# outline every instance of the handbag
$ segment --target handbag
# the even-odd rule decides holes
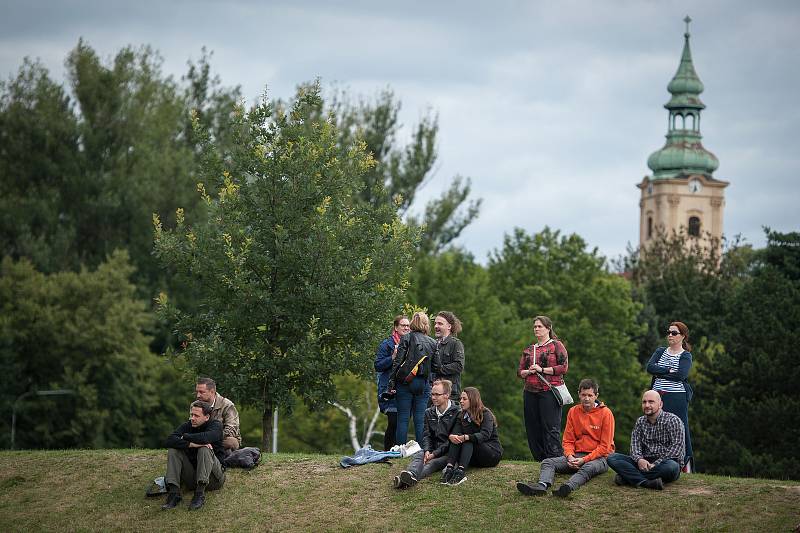
[[[559,385],[552,385],[541,373],[537,372],[535,373],[543,383],[549,386],[550,390],[553,394],[560,406],[569,405],[573,404],[574,400],[565,384]],[[536,353],[534,348],[534,363],[535,361]]]

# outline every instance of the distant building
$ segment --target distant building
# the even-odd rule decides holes
[[[708,237],[721,238],[723,233],[724,190],[730,183],[714,178],[712,173],[720,166],[717,157],[702,146],[700,130],[700,113],[705,107],[699,97],[704,87],[693,66],[689,42],[689,24],[691,20],[687,15],[684,47],[678,69],[667,88],[673,97],[664,106],[669,112],[668,129],[664,147],[650,155],[647,165],[652,171],[652,176],[645,176],[637,186],[641,190],[640,209],[640,249],[646,248],[648,241],[662,231],[669,234],[683,230],[690,236],[704,239]]]

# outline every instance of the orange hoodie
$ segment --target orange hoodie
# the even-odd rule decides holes
[[[566,428],[563,435],[564,456],[573,455],[577,452],[589,453],[584,458],[586,462],[602,457],[606,457],[615,451],[614,439],[615,423],[612,411],[601,402],[586,414],[581,404],[573,406],[568,412]]]

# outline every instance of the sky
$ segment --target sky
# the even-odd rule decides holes
[[[203,46],[214,53],[210,64],[225,86],[240,85],[247,102],[254,102],[266,89],[270,97],[290,99],[297,84],[320,78],[325,89],[344,88],[352,95],[370,98],[388,86],[402,102],[403,139],[409,138],[414,125],[429,112],[439,117],[439,162],[416,202],[417,208],[446,189],[455,174],[471,178],[474,197],[484,199],[480,216],[456,241],[483,263],[516,226],[534,234],[545,226],[582,236],[589,246],[612,260],[638,244],[640,180],[649,173],[647,157],[663,146],[667,127],[667,85],[679,65],[686,15],[691,15],[691,47],[696,70],[705,87],[701,128],[704,146],[720,159],[714,178],[728,181],[723,229],[727,237],[740,235],[753,246],[764,246],[764,225],[778,231],[799,231],[797,202],[800,198],[800,104],[800,1],[691,0],[434,1],[427,2],[186,0],[90,1],[0,0],[0,79],[15,75],[24,57],[38,58],[57,80],[64,80],[64,59],[82,36],[108,63],[123,45],[150,45],[164,57],[163,71],[180,79],[188,60],[198,60]]]

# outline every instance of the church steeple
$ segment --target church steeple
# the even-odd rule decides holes
[[[664,106],[669,112],[668,130],[664,147],[649,156],[648,165],[653,172],[652,180],[679,178],[699,174],[710,178],[719,165],[718,158],[702,146],[700,130],[700,113],[705,107],[699,96],[703,91],[704,87],[695,70],[692,59],[689,41],[690,37],[689,26],[691,19],[687,16],[684,20],[687,29],[684,35],[684,45],[680,63],[677,71],[667,87],[672,96],[668,103]]]

